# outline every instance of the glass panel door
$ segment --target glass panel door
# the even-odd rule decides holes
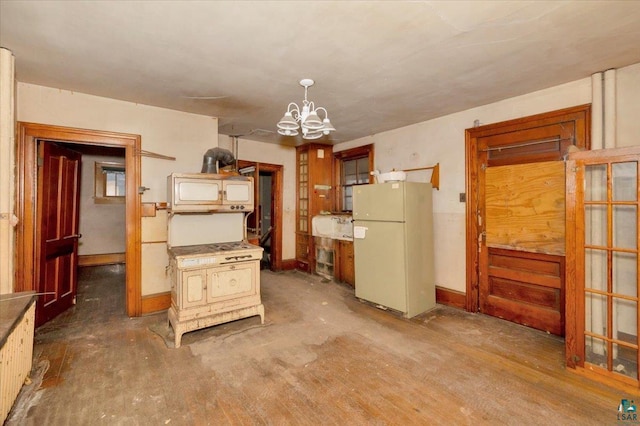
[[[629,383],[638,384],[639,343],[638,328],[640,317],[638,310],[639,266],[638,252],[639,242],[638,229],[639,191],[639,155],[604,155],[608,151],[612,154],[620,150],[602,150],[602,152],[586,152],[577,154],[573,170],[578,178],[575,185],[576,272],[576,313],[583,318],[576,318],[577,341],[581,343],[577,349],[577,366]]]

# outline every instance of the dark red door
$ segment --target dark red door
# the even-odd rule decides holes
[[[79,195],[81,154],[53,143],[44,141],[39,143],[38,170],[37,239],[38,261],[38,289],[39,295],[36,312],[36,326],[43,324],[75,304],[77,285],[77,257],[79,233]]]

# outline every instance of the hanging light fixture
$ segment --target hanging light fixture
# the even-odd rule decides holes
[[[336,130],[329,121],[328,114],[325,108],[321,107],[315,107],[314,103],[307,100],[307,89],[315,83],[312,79],[302,79],[299,84],[305,88],[305,92],[302,109],[295,103],[290,103],[284,116],[277,124],[279,134],[286,136],[296,136],[299,134],[298,129],[302,128],[302,138],[310,140],[319,138]],[[320,119],[319,112],[324,112],[324,118]]]

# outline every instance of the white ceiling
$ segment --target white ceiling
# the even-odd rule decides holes
[[[309,99],[326,108],[337,131],[326,142],[339,142],[358,138],[590,76],[594,72],[640,63],[640,1],[293,1],[0,1],[0,44],[15,53],[17,81],[218,117],[220,133],[280,143],[292,143],[273,133],[289,102],[301,102],[305,90],[297,84],[301,78],[313,78],[317,83],[309,89]]]

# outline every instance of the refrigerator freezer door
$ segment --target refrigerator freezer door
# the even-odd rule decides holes
[[[405,245],[404,224],[395,222],[359,221],[354,221],[354,227],[362,226],[367,228],[363,238],[354,238],[355,264],[356,281],[355,290],[356,297],[403,312],[407,312],[406,285]]]
[[[392,182],[388,183],[353,186],[353,220],[364,220],[401,222],[405,221],[405,205],[404,200],[405,182]]]

